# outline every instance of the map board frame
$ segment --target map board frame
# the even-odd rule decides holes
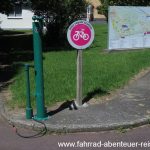
[[[109,6],[108,15],[108,46],[107,46],[109,51],[114,50],[122,50],[137,49],[150,48],[150,7],[130,6]],[[141,25],[144,24],[144,27]],[[130,15],[125,15],[128,14]],[[132,21],[133,18],[133,23]],[[129,17],[129,21],[128,19]],[[134,28],[135,26],[135,30]],[[141,30],[140,28],[141,26]],[[122,37],[121,35],[122,33]]]

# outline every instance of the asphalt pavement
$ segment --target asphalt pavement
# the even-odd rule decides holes
[[[103,132],[93,132],[66,134],[55,134],[47,135],[49,134],[36,138],[23,138],[17,135],[14,130],[13,128],[7,121],[0,118],[0,150],[61,150],[73,150],[71,149],[78,150],[85,150],[89,149],[102,150],[133,150],[149,150],[150,146],[149,138],[150,136],[150,127],[149,125],[136,128],[132,129],[124,130],[107,131]],[[28,129],[28,130],[22,128],[18,128],[18,132],[23,135],[25,136],[29,136],[33,134],[37,133],[37,130],[36,132]],[[129,144],[133,144],[133,147],[123,147],[123,144]],[[120,147],[115,147],[115,143],[118,143],[116,142],[122,143],[122,146],[120,143]],[[94,146],[94,143],[97,143],[97,146]],[[110,145],[114,143],[114,147]],[[138,146],[134,146],[134,143],[138,144],[136,145]],[[108,145],[105,143],[109,143]]]

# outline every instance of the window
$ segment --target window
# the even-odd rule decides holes
[[[15,4],[14,8],[13,9],[9,14],[8,17],[11,18],[15,18],[13,17],[18,18],[22,16],[22,5],[20,4]]]

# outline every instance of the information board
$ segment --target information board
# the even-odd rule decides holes
[[[150,7],[144,7],[124,6],[110,6],[109,9],[109,21],[108,19],[109,29],[108,48],[110,50],[114,49],[117,50],[129,49],[144,48],[149,48],[150,46]]]

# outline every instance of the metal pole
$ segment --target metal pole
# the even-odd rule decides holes
[[[82,50],[77,50],[77,94],[76,101],[78,106],[81,106],[82,104]]]
[[[26,87],[27,91],[26,92],[27,96],[26,103],[26,119],[32,119],[33,115],[33,110],[31,106],[30,93],[30,85],[29,70],[29,65],[27,64],[25,64],[26,79]]]
[[[33,26],[33,35],[34,51],[34,56],[35,72],[36,89],[36,99],[37,113],[35,117],[35,119],[39,120],[43,120],[47,119],[47,114],[45,106],[44,97],[44,89],[43,72],[43,66],[42,49],[42,41],[41,37],[42,33],[41,20],[39,19],[42,19],[34,16],[33,21],[34,19]]]

